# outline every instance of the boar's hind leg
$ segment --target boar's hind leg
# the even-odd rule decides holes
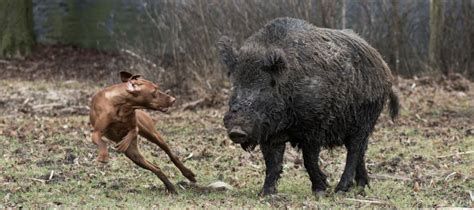
[[[366,138],[362,146],[364,146],[365,147],[362,153],[359,157],[359,160],[356,167],[355,179],[358,186],[364,187],[369,185],[369,180],[368,175],[365,164],[365,152],[367,149],[367,145],[368,141],[367,138]]]
[[[260,195],[263,196],[271,194],[275,194],[277,192],[276,185],[282,171],[282,165],[283,157],[285,149],[285,142],[280,144],[273,145],[267,144],[261,144],[261,150],[263,154],[265,162],[266,168],[266,175],[264,185]]]
[[[345,144],[347,151],[346,162],[345,166],[344,171],[338,184],[335,190],[336,192],[341,191],[348,191],[351,186],[352,186],[354,178],[356,173],[358,173],[357,178],[362,179],[358,181],[363,181],[362,178],[367,177],[367,173],[365,170],[365,165],[363,161],[364,156],[367,146],[368,135],[364,135],[348,139]]]
[[[307,145],[303,145],[303,153],[304,165],[310,177],[310,179],[312,183],[312,191],[317,194],[320,193],[324,192],[328,186],[326,179],[326,176],[321,170],[318,163],[319,159],[320,148],[319,146]]]

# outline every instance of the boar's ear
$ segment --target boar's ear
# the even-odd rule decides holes
[[[263,66],[262,65],[262,70],[270,73],[273,75],[279,75],[287,66],[287,61],[285,57],[285,53],[280,49],[275,49],[266,54],[262,60]]]
[[[218,50],[219,50],[220,58],[221,62],[228,66],[231,71],[235,66],[237,62],[237,53],[235,48],[233,39],[230,38],[226,36],[222,36],[219,40],[217,44]]]

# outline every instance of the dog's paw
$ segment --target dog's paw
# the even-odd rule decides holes
[[[115,147],[116,150],[120,152],[125,152],[128,148],[130,146],[130,142],[125,140],[122,140],[122,141],[118,143]]]
[[[97,160],[97,162],[104,164],[108,163],[109,161],[109,156],[107,155],[99,155],[96,160]]]
[[[173,195],[177,195],[178,193],[175,188],[174,186],[167,186],[166,188],[168,193]]]
[[[194,183],[198,181],[196,180],[195,176],[196,176],[191,170],[186,168],[186,170],[185,168],[182,172],[183,176],[184,176],[189,180]]]

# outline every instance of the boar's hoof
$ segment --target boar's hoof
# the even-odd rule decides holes
[[[335,189],[336,194],[338,192],[345,192],[349,191],[349,188],[354,184],[350,181],[346,182],[343,181],[339,182],[339,183]]]
[[[326,191],[322,189],[315,189],[314,191],[313,189],[313,194],[317,197],[325,197],[326,195]]]
[[[272,195],[277,193],[277,192],[276,188],[272,187],[273,188],[263,188],[258,195],[261,197]]]
[[[363,177],[365,178],[361,178],[357,179],[356,177],[356,182],[358,187],[359,186],[363,188],[367,186],[368,187],[370,188],[369,181],[367,177]]]

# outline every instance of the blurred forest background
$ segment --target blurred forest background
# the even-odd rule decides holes
[[[49,46],[57,44],[96,49],[102,52],[119,54],[126,59],[127,65],[114,65],[122,70],[138,71],[159,81],[164,86],[182,94],[207,94],[219,91],[226,86],[225,77],[217,57],[215,43],[220,36],[229,35],[241,42],[273,18],[286,16],[304,19],[320,27],[353,30],[380,51],[395,75],[406,77],[429,74],[449,76],[455,72],[474,79],[473,61],[474,55],[474,0],[293,0],[137,0],[2,0],[0,4],[0,55],[4,57],[21,57],[30,53],[36,44]],[[95,73],[91,70],[73,69],[78,77],[87,77]]]

